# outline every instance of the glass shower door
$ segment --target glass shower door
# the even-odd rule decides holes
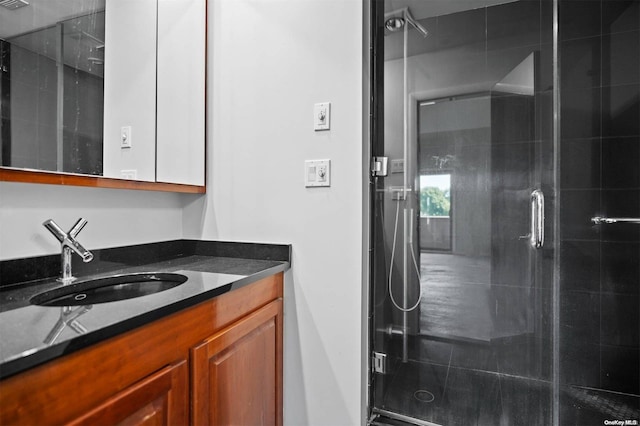
[[[417,424],[544,425],[552,423],[552,317],[553,217],[553,168],[552,119],[553,84],[552,1],[496,1],[436,2],[388,0],[378,3],[378,55],[384,56],[379,65],[378,99],[383,99],[375,115],[382,126],[373,150],[375,156],[388,158],[388,172],[374,177],[372,285],[372,401],[373,423],[384,424],[383,417]]]

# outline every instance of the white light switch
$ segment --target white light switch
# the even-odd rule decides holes
[[[309,160],[305,161],[305,187],[326,187],[330,186],[330,160],[326,159],[327,160]]]
[[[132,137],[131,126],[123,126],[120,133],[121,135],[121,148],[131,148],[132,146]]]
[[[403,173],[404,171],[404,160],[402,159],[392,159],[390,163],[391,167],[390,166],[391,173]]]
[[[330,130],[330,114],[331,106],[330,102],[324,102],[315,104],[314,109],[314,131],[326,130]]]

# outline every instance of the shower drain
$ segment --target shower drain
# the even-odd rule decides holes
[[[424,390],[419,390],[414,393],[414,398],[418,400],[419,401],[427,403],[433,402],[435,398],[434,394],[428,391]]]

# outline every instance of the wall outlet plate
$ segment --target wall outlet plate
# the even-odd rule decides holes
[[[329,187],[331,184],[331,177],[330,162],[329,158],[324,160],[305,160],[305,187]]]
[[[121,174],[120,175],[121,179],[137,180],[137,170],[133,169],[129,169],[131,170],[121,170]]]

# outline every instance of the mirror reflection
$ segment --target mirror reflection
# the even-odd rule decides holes
[[[89,1],[70,1],[16,0],[0,3],[0,88],[1,110],[0,133],[1,143],[0,162],[1,166],[80,174],[103,175],[103,137],[105,34],[105,0]]]
[[[32,171],[41,171],[204,187],[206,20],[206,0],[0,0],[0,118],[0,167]]]

